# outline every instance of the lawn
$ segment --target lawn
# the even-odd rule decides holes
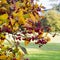
[[[30,43],[26,48],[28,52],[29,53],[24,56],[28,58],[31,60],[60,60],[60,43],[49,43],[45,45],[40,48],[38,48],[38,45],[34,45],[33,43]]]

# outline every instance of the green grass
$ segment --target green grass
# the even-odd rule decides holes
[[[45,45],[40,48],[39,49],[38,45],[34,45],[33,43],[30,43],[26,48],[28,52],[28,54],[24,56],[30,59],[31,60],[60,60],[60,43],[49,43]],[[22,44],[23,46],[23,43]]]

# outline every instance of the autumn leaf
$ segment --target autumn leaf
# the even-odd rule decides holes
[[[38,38],[42,38],[43,37],[43,33],[42,32],[39,36],[38,34]]]
[[[0,58],[2,60],[4,60],[8,57],[5,55],[4,55],[0,56]]]
[[[35,5],[35,8],[39,7],[38,6],[37,2]]]
[[[3,23],[0,19],[0,25]]]
[[[19,18],[18,22],[21,24],[25,24],[26,23],[24,18],[23,15],[23,11],[21,9],[20,11],[17,15]]]
[[[27,46],[30,42],[31,41],[25,40],[25,46]]]
[[[5,0],[0,1],[3,3],[1,4],[7,3],[7,1]]]
[[[37,20],[37,22],[40,18],[38,14],[34,13]]]
[[[5,41],[0,39],[0,45]]]
[[[15,25],[15,20],[11,18],[10,20],[13,27],[14,23]]]
[[[16,4],[16,8],[19,8],[20,4],[19,0],[18,2],[14,3]]]
[[[48,42],[51,40],[50,37],[46,37],[45,40]]]
[[[29,14],[24,14],[24,18],[27,19],[25,18],[30,18]]]
[[[8,14],[2,14],[4,15],[0,15],[0,19],[2,22],[6,22],[7,24],[8,21],[7,17],[8,19]]]
[[[34,23],[37,22],[36,18],[35,17],[32,13],[29,13],[31,19]]]

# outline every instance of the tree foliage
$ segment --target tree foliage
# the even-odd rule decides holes
[[[54,4],[53,9],[58,11],[59,13],[60,11],[60,4],[56,5],[55,6]]]
[[[52,31],[60,31],[60,13],[59,13],[55,10],[49,10],[46,15],[47,24],[51,26]]]
[[[46,34],[44,37],[43,35],[44,31],[44,27],[42,25],[41,27],[41,22],[40,21],[43,17],[44,19],[44,16],[40,16],[38,12],[42,12],[41,8],[44,9],[45,7],[40,5],[39,7],[37,3],[35,4],[34,5],[33,0],[0,0],[0,59],[3,60],[23,60],[23,58],[22,58],[24,54],[22,53],[27,53],[25,48],[20,45],[20,41],[23,40],[26,46],[32,41],[36,42],[35,43],[35,44],[39,44],[39,46],[41,46],[47,43],[50,39],[51,38],[47,37],[47,31],[48,33],[49,31],[48,27],[46,27]],[[4,43],[5,40],[8,41],[9,44],[6,46]],[[8,35],[9,39],[6,38],[6,35]],[[13,39],[10,38],[10,34],[11,35]]]

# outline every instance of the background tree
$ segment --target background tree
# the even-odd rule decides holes
[[[53,9],[58,11],[59,13],[60,11],[60,4],[56,5],[53,7]]]
[[[47,24],[51,26],[53,32],[54,31],[60,31],[60,27],[59,29],[60,25],[60,16],[59,18],[60,14],[60,13],[59,13],[55,10],[49,10],[46,14],[46,16]]]

